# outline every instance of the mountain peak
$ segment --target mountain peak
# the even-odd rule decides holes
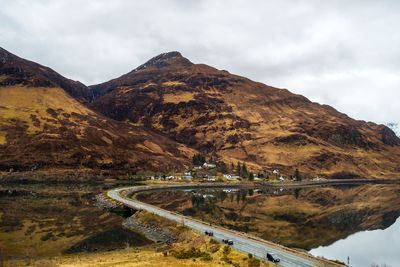
[[[192,64],[189,60],[183,57],[180,52],[176,51],[172,51],[170,52],[159,54],[159,55],[152,58],[132,71],[132,72],[136,72],[153,66],[159,69],[165,67],[169,66],[173,64]]]

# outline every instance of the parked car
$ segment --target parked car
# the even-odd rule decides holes
[[[227,244],[229,245],[233,245],[233,240],[228,240]]]
[[[211,231],[205,231],[205,235],[212,236],[213,236],[213,232]]]
[[[275,254],[271,253],[267,253],[267,258],[269,261],[276,262],[280,262],[280,258]]]

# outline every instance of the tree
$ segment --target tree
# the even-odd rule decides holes
[[[218,165],[217,163],[219,171],[223,173],[227,173],[228,170],[226,165],[225,162],[221,161],[222,162],[218,162]]]
[[[192,159],[192,162],[194,166],[199,166],[203,165],[206,161],[204,156],[200,154],[195,154]]]
[[[237,173],[240,177],[241,174],[241,170],[242,171],[240,162],[237,162]]]
[[[296,180],[301,181],[302,180],[299,170],[296,168],[294,176],[296,179]]]
[[[254,179],[254,175],[251,171],[248,176],[249,180],[249,181],[253,181]]]
[[[247,170],[247,168],[245,162],[244,162],[242,166],[242,176],[246,177],[248,173]]]

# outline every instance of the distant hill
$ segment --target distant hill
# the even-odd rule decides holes
[[[135,126],[128,122],[117,121],[99,114],[82,104],[87,103],[90,98],[90,90],[82,83],[70,80],[62,76],[51,69],[18,57],[0,47],[0,172],[30,171],[39,170],[67,170],[79,173],[94,170],[111,174],[120,172],[126,174],[145,169],[156,170],[179,170],[190,164],[190,159],[195,151],[147,128]]]
[[[254,170],[278,168],[292,174],[297,167],[303,173],[343,178],[360,177],[392,177],[400,173],[400,140],[391,129],[383,125],[355,120],[329,106],[311,102],[303,96],[294,94],[285,89],[279,89],[202,64],[194,64],[177,52],[171,52],[157,56],[130,72],[120,77],[101,84],[90,86],[91,103],[87,106],[107,117],[120,121],[128,121],[145,129],[157,130],[179,143],[229,163],[245,162]]]

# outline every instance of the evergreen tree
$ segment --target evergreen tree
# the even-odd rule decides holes
[[[247,170],[245,163],[243,163],[242,168],[242,176],[246,177],[248,173]]]
[[[241,170],[242,171],[240,162],[237,162],[237,173],[240,177],[241,174]]]
[[[294,176],[295,177],[297,181],[301,181],[302,180],[299,170],[296,168]]]
[[[254,175],[251,171],[248,176],[249,180],[249,181],[253,181],[254,179]]]

